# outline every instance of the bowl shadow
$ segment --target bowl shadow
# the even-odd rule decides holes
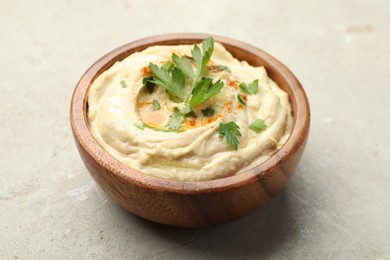
[[[133,224],[139,225],[140,229],[157,236],[159,240],[168,240],[173,247],[161,249],[145,253],[140,259],[145,259],[174,256],[181,253],[184,256],[190,254],[192,257],[201,259],[214,258],[251,258],[272,256],[273,252],[279,248],[286,241],[291,241],[298,236],[299,230],[294,226],[290,201],[291,197],[288,196],[288,190],[286,189],[280,193],[269,203],[248,216],[232,222],[222,225],[195,229],[172,227],[156,223],[136,217],[130,212]],[[185,250],[181,252],[178,250]]]

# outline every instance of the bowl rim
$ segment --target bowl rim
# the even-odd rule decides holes
[[[75,87],[72,97],[70,109],[70,118],[73,135],[81,147],[92,157],[94,161],[107,170],[106,172],[115,178],[119,178],[126,183],[161,192],[166,192],[182,194],[205,194],[217,192],[222,192],[246,186],[265,178],[267,174],[272,174],[273,170],[283,163],[289,160],[299,147],[304,144],[309,130],[310,120],[310,112],[309,103],[305,92],[301,84],[289,69],[275,58],[262,50],[243,42],[226,37],[210,34],[188,33],[176,33],[172,34],[164,34],[143,38],[126,44],[111,51],[95,62],[83,75]],[[164,179],[143,173],[125,165],[105,151],[95,140],[88,127],[87,109],[87,96],[90,85],[99,75],[110,67],[117,61],[122,60],[133,52],[140,51],[152,45],[178,45],[177,40],[182,44],[192,44],[200,42],[211,35],[217,41],[227,47],[234,48],[258,57],[268,65],[276,73],[283,77],[291,91],[292,96],[289,95],[290,103],[293,98],[296,105],[292,107],[294,120],[291,134],[287,141],[277,152],[264,162],[242,173],[218,179],[203,181],[181,181]],[[268,74],[270,68],[266,68]]]

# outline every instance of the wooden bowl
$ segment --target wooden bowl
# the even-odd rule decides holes
[[[214,36],[215,41],[222,43],[233,56],[240,60],[245,60],[253,66],[264,66],[270,78],[289,94],[293,115],[293,129],[291,135],[283,147],[269,159],[256,167],[238,175],[210,181],[188,182],[175,181],[154,177],[135,170],[123,164],[114,158],[99,146],[90,133],[87,116],[87,97],[89,87],[96,78],[115,63],[135,52],[139,52],[152,45],[171,45],[199,43],[209,35],[188,33],[155,36],[132,42],[116,49],[107,54],[90,67],[82,77],[76,87],[71,101],[71,124],[77,147],[85,165],[94,179],[104,191],[123,207],[133,213],[146,219],[168,225],[184,227],[200,227],[224,223],[243,217],[266,203],[284,187],[291,176],[301,157],[307,140],[310,121],[309,104],[305,93],[301,85],[292,73],[281,63],[267,53],[248,44],[224,37]]]

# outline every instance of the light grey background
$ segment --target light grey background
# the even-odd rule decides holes
[[[303,259],[390,259],[390,130],[390,29],[390,2],[386,0],[280,1],[214,1],[210,0],[192,1],[91,1],[42,1],[0,0],[0,259],[245,259]],[[74,87],[85,70],[102,55],[123,44],[143,37],[170,32],[199,32],[216,34],[238,39],[256,46],[268,52],[286,64],[300,80],[307,92],[311,104],[312,116],[311,132],[307,148],[299,167],[285,190],[266,206],[247,217],[229,224],[205,229],[191,230],[167,227],[145,221],[123,210],[103,194],[91,179],[80,158],[74,144],[69,122],[69,104]]]

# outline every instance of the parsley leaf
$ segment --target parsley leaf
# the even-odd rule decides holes
[[[166,69],[170,72],[174,69],[174,64],[170,61],[165,62],[162,66],[162,67]]]
[[[235,123],[231,121],[232,122],[224,123],[220,123],[219,130],[218,128],[219,133],[219,137],[221,138],[225,137],[227,142],[236,150],[237,150],[239,142],[238,139],[241,135],[239,126]]]
[[[152,76],[144,78],[143,77],[143,81],[142,81],[145,86],[146,86],[147,90],[151,93],[154,91],[155,83],[153,83],[153,79],[154,80]]]
[[[126,82],[123,80],[121,80],[120,83],[122,87],[122,88],[126,88],[127,86]]]
[[[169,130],[177,131],[181,126],[184,120],[184,116],[182,115],[177,107],[174,108],[174,113],[171,115],[170,115],[168,123]]]
[[[191,97],[195,87],[197,84],[197,82],[203,73],[207,64],[209,61],[213,52],[214,46],[214,41],[212,37],[211,36],[206,39],[206,40],[202,42],[202,52],[200,49],[196,44],[191,52],[192,56],[196,66],[196,73],[192,79],[193,80],[191,88],[189,92],[189,94],[186,99],[186,103],[187,102],[189,101]]]
[[[186,115],[189,114],[193,113],[193,112],[189,104],[187,102],[185,105],[184,112]]]
[[[225,71],[231,73],[231,70],[226,66],[222,65],[220,66],[211,66],[212,69],[215,69],[219,71]]]
[[[151,129],[151,130],[159,132],[183,132],[179,130],[173,130],[162,128],[155,127],[144,123],[143,125],[145,129],[146,128]]]
[[[161,107],[160,103],[156,100],[153,100],[152,103],[152,110],[155,111],[159,110]]]
[[[202,114],[206,117],[210,117],[214,116],[215,112],[215,110],[211,108],[207,108],[202,110],[201,109]]]
[[[196,118],[197,116],[191,109],[190,105],[189,104],[185,104],[184,113],[185,115],[183,116],[187,117],[191,117]]]
[[[191,111],[185,114],[184,116],[187,117],[197,118],[197,116],[191,109]]]
[[[219,80],[216,82],[211,84],[208,89],[206,94],[205,95],[202,100],[202,103],[206,102],[208,99],[216,95],[220,92],[224,85],[224,83],[220,80]]]
[[[185,55],[180,57],[173,53],[172,56],[172,62],[168,61],[160,68],[156,65],[150,62],[148,66],[153,77],[144,78],[144,84],[151,83],[156,84],[162,87],[173,97],[181,102],[185,101],[185,115],[191,112],[193,108],[203,103],[212,97],[218,94],[224,85],[224,83],[220,80],[214,83],[213,84],[210,78],[205,79],[201,78],[205,70],[207,64],[210,60],[214,47],[214,39],[210,36],[202,42],[202,49],[196,44],[191,52],[192,58]],[[188,89],[185,89],[185,76],[186,76],[192,80],[192,82]],[[230,70],[225,66],[216,66],[223,70]]]
[[[174,53],[173,52],[172,57],[173,61],[177,68],[178,68],[187,76],[194,80],[195,76],[192,66],[191,61],[186,57],[188,56],[183,56],[180,58]]]
[[[214,41],[212,37],[208,37],[205,41],[202,42],[202,54],[200,48],[196,45],[195,44],[194,48],[191,53],[196,65],[196,69],[197,69],[195,77],[195,82],[199,79],[211,57],[214,47]]]
[[[250,82],[248,85],[244,83],[241,83],[239,86],[242,91],[249,94],[257,94],[258,92],[258,79],[254,80],[251,84]]]
[[[144,124],[134,123],[134,126],[142,130],[144,130],[145,126]]]
[[[183,74],[180,69],[176,68],[175,68],[170,72],[165,68],[164,67],[160,68],[154,64],[150,63],[149,68],[152,74],[153,74],[153,78],[152,82],[162,87],[167,90],[169,94],[176,98],[180,101],[183,101],[184,95],[185,79]]]
[[[267,127],[267,126],[264,121],[265,120],[257,119],[249,125],[249,128],[253,130],[258,133],[265,130]]]
[[[196,85],[193,92],[192,96],[189,102],[191,108],[193,108],[201,104],[203,99],[206,94],[209,87],[212,81],[211,78],[205,78]]]
[[[244,105],[246,105],[246,101],[243,95],[242,94],[238,94],[237,97],[240,103]]]
[[[220,80],[214,83],[212,83],[212,79],[210,78],[203,78],[195,87],[192,96],[189,102],[191,108],[193,108],[205,102],[210,98],[218,94],[221,90],[224,85],[224,83]]]

